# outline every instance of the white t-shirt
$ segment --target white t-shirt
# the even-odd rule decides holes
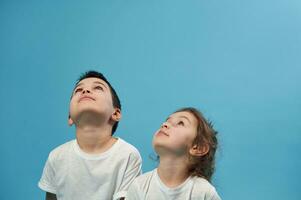
[[[146,173],[136,178],[131,185],[128,191],[126,196],[126,200],[221,200],[214,187],[205,179],[198,177],[189,177],[185,182],[178,186],[174,188],[170,188],[165,185],[160,179],[157,173],[157,169]]]
[[[137,149],[130,144],[119,138],[114,145],[107,151],[98,155],[87,154],[81,150],[76,140],[70,141],[56,148],[50,152],[49,156],[44,168],[42,176],[38,184],[41,189],[47,192],[56,194],[58,200],[105,200],[118,199],[125,196],[129,186],[136,177],[141,174],[141,157]]]

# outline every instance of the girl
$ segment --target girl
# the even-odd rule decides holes
[[[217,144],[216,132],[211,125],[196,108],[182,108],[171,114],[154,135],[153,140],[153,146],[159,158],[159,167],[136,178],[130,187],[127,194],[126,200],[214,200],[221,200],[215,189],[209,182],[214,171],[214,161]]]

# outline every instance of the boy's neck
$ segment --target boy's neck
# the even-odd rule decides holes
[[[178,186],[184,182],[189,176],[187,168],[187,164],[188,162],[186,156],[185,157],[165,156],[160,156],[160,162],[157,171],[160,178],[163,183],[167,186],[171,188]]]
[[[117,139],[111,136],[111,130],[109,127],[105,127],[99,126],[100,127],[90,126],[82,126],[80,127],[76,127],[76,138],[80,148],[85,152],[88,153],[93,154],[97,154],[102,153],[109,149],[117,140]]]

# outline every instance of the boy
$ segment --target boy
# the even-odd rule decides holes
[[[77,82],[70,101],[70,112],[68,122],[70,126],[74,124],[76,128],[76,139],[68,142],[54,149],[50,154],[44,168],[41,180],[39,182],[39,187],[46,192],[46,200],[58,199],[71,200],[98,200],[123,199],[129,186],[136,176],[141,175],[141,158],[137,149],[120,138],[116,138],[112,136],[116,130],[118,123],[121,118],[121,108],[120,101],[114,89],[104,76],[100,73],[95,71],[88,71],[81,76]]]

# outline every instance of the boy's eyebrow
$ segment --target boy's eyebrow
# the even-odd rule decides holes
[[[77,83],[79,84],[75,85],[74,89],[83,84],[84,83]]]
[[[99,81],[95,81],[92,83],[100,84],[104,86],[106,88],[108,87],[103,83]]]
[[[99,81],[95,81],[92,83],[96,84],[94,83],[99,84],[100,84],[104,86],[106,88],[107,88],[105,84]],[[73,88],[75,89],[80,86],[84,84],[83,83],[79,83]]]

